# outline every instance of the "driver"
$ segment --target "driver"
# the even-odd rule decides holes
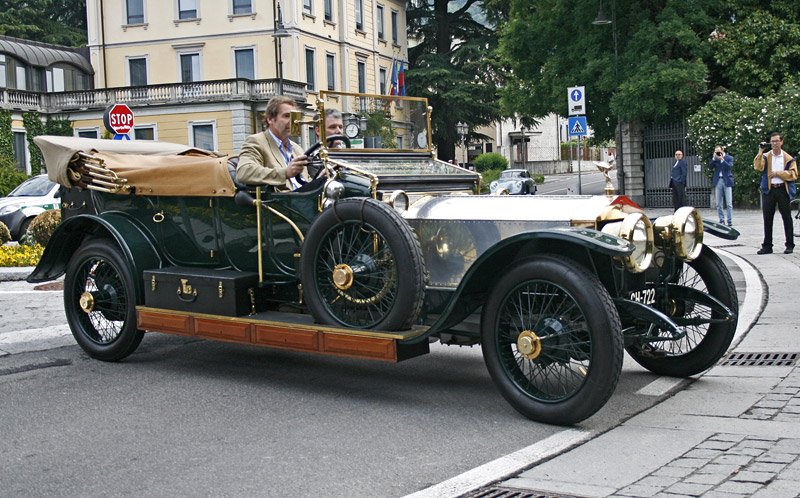
[[[277,96],[269,100],[266,109],[266,118],[267,130],[247,137],[242,147],[237,168],[237,178],[241,183],[254,185],[261,184],[273,185],[279,191],[296,190],[309,180],[306,170],[307,160],[300,145],[289,140],[290,126],[290,113],[298,108],[293,99],[283,96]]]

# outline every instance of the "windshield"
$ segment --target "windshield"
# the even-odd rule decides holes
[[[319,111],[323,108],[328,112],[332,109],[342,112],[343,132],[350,140],[352,149],[369,151],[384,150],[424,152],[431,152],[427,99],[422,98],[358,94],[320,91]]]
[[[14,189],[9,195],[9,197],[14,196],[46,196],[48,194],[55,184],[49,180],[46,176],[37,176],[27,180]]]

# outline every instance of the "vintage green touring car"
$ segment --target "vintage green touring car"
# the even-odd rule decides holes
[[[447,345],[480,345],[489,373],[505,399],[523,415],[537,421],[563,425],[579,423],[599,410],[614,392],[621,370],[624,349],[645,368],[662,375],[691,376],[711,367],[725,353],[735,333],[738,307],[735,288],[725,263],[702,240],[708,233],[735,239],[736,231],[702,219],[691,206],[651,221],[635,203],[610,189],[602,196],[520,196],[480,195],[480,175],[436,159],[431,145],[430,110],[425,99],[321,92],[317,112],[333,106],[343,111],[350,136],[324,137],[310,149],[316,179],[296,192],[277,192],[268,187],[240,185],[232,161],[213,153],[171,144],[45,137],[35,139],[46,159],[50,178],[62,185],[62,222],[28,281],[40,283],[66,274],[64,296],[67,320],[77,342],[92,358],[117,362],[134,352],[146,332],[160,332],[316,353],[395,361],[421,356],[436,339]],[[294,115],[295,130],[313,122]]]

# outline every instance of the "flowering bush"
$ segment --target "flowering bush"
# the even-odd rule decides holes
[[[703,162],[707,162],[716,144],[720,144],[726,147],[726,151],[735,158],[734,167],[735,186],[733,190],[734,205],[758,206],[760,174],[753,169],[753,160],[758,152],[758,143],[768,141],[769,134],[774,131],[781,132],[784,139],[783,149],[794,157],[800,145],[800,80],[794,78],[773,94],[758,98],[745,97],[734,92],[729,92],[715,97],[689,118],[689,133]]]
[[[35,217],[29,226],[28,231],[36,243],[45,246],[50,239],[55,230],[61,222],[61,212],[57,209],[52,209],[44,212]]]
[[[11,236],[10,232],[8,228],[4,223],[0,222],[0,245],[4,244],[10,241],[11,240]]]
[[[16,267],[35,266],[41,257],[44,249],[41,245],[35,245],[31,246],[25,245],[16,245],[14,246],[0,246],[0,267]]]

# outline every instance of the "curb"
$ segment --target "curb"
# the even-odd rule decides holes
[[[0,282],[13,281],[24,281],[33,271],[35,267],[4,267],[0,269]]]

